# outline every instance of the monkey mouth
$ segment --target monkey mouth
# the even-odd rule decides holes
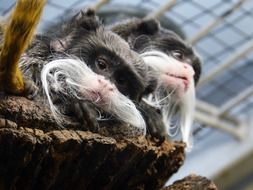
[[[167,79],[166,80],[167,82],[166,83],[172,86],[176,86],[175,85],[179,87],[179,88],[182,87],[182,89],[185,93],[188,90],[189,86],[189,79],[185,76],[168,73],[165,73]]]
[[[89,95],[90,98],[93,103],[97,103],[101,102],[103,98],[102,94],[98,91],[91,91],[90,90]]]
[[[183,76],[175,75],[171,74],[170,76],[180,80],[183,82],[184,86],[184,90],[186,91],[189,87],[189,81],[187,77]]]
[[[187,77],[173,74],[167,74],[170,76],[175,78],[184,80],[188,80]]]

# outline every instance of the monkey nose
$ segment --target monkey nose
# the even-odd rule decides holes
[[[195,72],[192,66],[186,63],[183,63],[183,68],[188,71],[186,72],[193,76],[195,75]]]
[[[189,69],[191,66],[189,64],[185,63],[183,63],[183,68],[185,69]]]
[[[98,75],[97,78],[98,83],[100,84],[104,84],[108,83],[108,82],[104,76]]]
[[[116,87],[112,82],[111,84],[110,80],[108,80],[103,76],[99,77],[101,76],[98,76],[97,80],[100,87],[101,89],[102,87],[104,91],[105,90],[113,91],[117,88]]]

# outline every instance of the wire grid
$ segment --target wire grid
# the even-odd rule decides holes
[[[239,9],[229,16],[220,24],[212,30],[195,44],[193,45],[202,58],[203,64],[203,76],[225,60],[227,58],[237,51],[239,51],[241,46],[250,40],[253,36],[253,27],[251,27],[253,20],[253,2],[249,1]],[[198,89],[197,92],[197,97],[201,99],[217,106],[221,106],[229,100],[237,95],[243,90],[253,83],[253,53],[250,53],[233,66],[232,66],[217,77]],[[187,38],[191,38],[193,36],[204,26],[209,22],[214,20],[226,10],[239,1],[237,0],[228,0],[224,1],[220,0],[200,0],[179,0],[174,7],[165,13],[166,16],[176,22],[186,34]],[[38,31],[42,31],[44,27],[58,20],[64,15],[95,3],[91,0],[48,0]],[[132,6],[136,7],[136,13],[140,8],[149,10],[148,13],[154,11],[160,6],[166,3],[168,0],[162,0],[158,1],[152,0],[112,0],[105,6],[109,6],[113,7],[114,4],[119,4],[123,6]],[[12,0],[8,1],[0,0],[1,4],[0,9],[0,14],[3,16],[7,15],[14,5],[16,1]],[[243,104],[239,105],[239,108],[235,108],[235,110],[239,110],[237,114],[241,113],[241,109],[245,113],[251,111],[253,106],[248,106],[251,100],[247,99]],[[233,114],[236,111],[230,110]]]
[[[238,10],[237,10],[231,15],[226,18],[223,23],[216,27],[196,43],[194,46],[201,56],[203,61],[203,76],[225,60],[234,53],[240,50],[240,47],[253,38],[253,27],[249,27],[253,24],[253,5],[252,1],[248,1]],[[229,100],[237,95],[253,83],[253,66],[252,62],[253,55],[251,52],[233,66],[232,66],[207,84],[197,90],[197,96],[201,99],[217,106],[221,106]],[[203,0],[201,1],[193,0],[187,1],[179,1],[177,5],[172,8],[166,15],[174,19],[182,28],[189,39],[194,35],[204,26],[211,21],[216,19],[220,15],[227,9],[238,2],[236,1],[225,1],[217,0],[211,1]],[[251,110],[253,106],[246,106],[244,112]]]
[[[10,11],[13,7],[15,5],[15,1],[11,1],[13,0],[9,1],[4,1],[2,2],[0,1],[1,2],[0,11],[1,16],[3,16],[7,14],[9,11],[10,13]]]

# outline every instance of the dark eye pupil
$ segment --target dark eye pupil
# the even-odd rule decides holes
[[[99,68],[99,69],[104,70],[108,67],[107,66],[105,62],[101,60],[99,60],[98,59],[97,64]]]

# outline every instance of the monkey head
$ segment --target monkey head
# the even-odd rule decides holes
[[[104,28],[102,24],[92,10],[88,10],[87,12],[81,11],[70,20],[70,22],[63,24],[57,38],[51,42],[52,49],[56,51],[63,51],[68,54],[79,58],[83,61],[97,74],[102,75],[116,85],[117,89],[124,95],[135,101],[140,100],[145,89],[146,83],[146,78],[148,75],[146,74],[147,68],[143,61],[140,57],[138,53],[130,49],[129,44],[116,34]]]
[[[200,61],[190,46],[186,45],[182,39],[177,35],[174,32],[163,29],[160,29],[159,32],[150,37],[144,44],[142,37],[135,42],[134,48],[141,50],[141,54],[145,62],[156,71],[158,72],[161,81],[165,88],[171,92],[171,95],[178,99],[182,98],[183,96],[188,90],[191,85],[190,83],[195,83],[192,86],[196,85],[199,79],[200,73],[201,72],[200,65]],[[149,52],[146,47],[151,47]]]
[[[157,72],[158,75],[160,75],[158,83],[162,85],[161,83],[176,96],[179,100],[189,87],[190,80],[193,79],[195,86],[199,79],[201,72],[201,66],[200,61],[191,47],[185,43],[183,39],[172,31],[164,29],[160,26],[159,22],[154,19],[143,20],[139,19],[131,19],[131,20],[116,24],[111,27],[111,30],[118,34],[128,42],[133,50],[139,53],[143,58],[145,63]]]

